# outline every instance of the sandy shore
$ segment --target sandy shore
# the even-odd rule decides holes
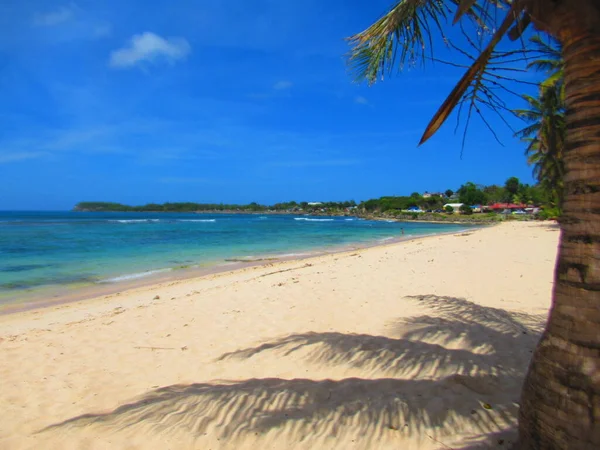
[[[559,229],[547,224],[511,222],[489,228],[296,261],[289,261],[182,281],[172,281],[80,302],[0,317],[0,406],[4,415],[0,425],[0,449],[40,448],[49,449],[293,449],[441,449],[508,448],[514,437],[520,387],[531,354],[547,316]]]

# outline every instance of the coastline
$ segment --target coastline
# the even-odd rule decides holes
[[[82,301],[0,316],[0,376],[8,389],[0,390],[0,403],[6,418],[0,425],[0,447],[6,450],[84,448],[153,449],[174,448],[251,449],[258,448],[405,449],[438,450],[442,445],[458,449],[496,447],[501,439],[508,449],[515,439],[521,383],[547,317],[559,229],[539,223],[507,223],[474,231],[433,236],[299,260],[279,262],[185,280],[169,281]]]
[[[281,255],[277,253],[260,255],[246,261],[241,258],[234,260],[227,260],[202,267],[193,265],[187,268],[166,268],[138,274],[133,274],[132,279],[126,279],[132,274],[124,274],[115,278],[123,278],[123,281],[113,282],[99,282],[92,285],[70,287],[66,286],[58,286],[52,289],[42,287],[26,294],[22,301],[0,304],[0,316],[55,307],[66,304],[86,301],[103,296],[126,294],[128,291],[152,287],[158,284],[199,279],[214,275],[231,274],[241,270],[258,267],[263,268],[286,262],[298,262],[327,255],[341,254],[376,247],[383,247],[411,241],[478,230],[490,225],[474,224],[463,230],[442,232],[428,235],[406,236],[401,236],[364,243],[345,244],[340,246],[326,249],[308,249],[304,252]],[[50,292],[51,298],[48,298],[46,293]]]
[[[515,217],[513,216],[503,217],[499,214],[492,216],[486,216],[482,213],[478,213],[470,216],[464,216],[460,214],[446,215],[447,214],[415,213],[405,213],[397,215],[393,215],[386,213],[377,213],[355,210],[349,211],[343,210],[329,210],[323,211],[317,210],[305,211],[291,211],[283,210],[279,211],[211,210],[193,211],[184,213],[200,215],[231,215],[298,216],[331,217],[352,217],[366,220],[381,221],[387,221],[411,223],[454,224],[467,224],[482,225],[500,223],[507,220],[512,221],[531,221],[535,219],[528,217]],[[142,214],[147,213],[166,214],[173,213],[169,211],[124,211],[80,210],[74,209],[73,212],[94,213],[121,213]]]

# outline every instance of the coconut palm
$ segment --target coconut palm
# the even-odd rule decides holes
[[[523,99],[528,103],[529,109],[523,109],[515,110],[515,113],[529,124],[524,128],[515,134],[528,144],[525,153],[528,158],[528,163],[533,166],[533,172],[541,186],[550,194],[550,199],[554,206],[560,208],[562,204],[564,171],[563,154],[566,129],[564,108],[561,97],[561,79],[554,84],[541,85],[540,90],[540,97],[535,97],[524,94]]]
[[[548,78],[541,83],[541,87],[548,87],[559,86],[564,87],[564,62],[562,58],[560,43],[550,35],[545,39],[539,35],[535,35],[530,39],[530,43],[533,44],[535,51],[539,53],[535,60],[528,64],[527,68],[548,73]],[[564,98],[564,89],[562,92]]]
[[[546,40],[538,34],[529,40],[539,54],[538,58],[528,64],[528,68],[546,72],[548,78],[540,83],[538,98],[523,94],[523,99],[528,103],[529,109],[514,110],[517,115],[527,122],[528,126],[517,132],[516,136],[528,143],[526,154],[528,158],[528,163],[533,166],[533,171],[540,184],[549,195],[551,205],[560,209],[562,204],[564,171],[563,154],[566,130],[564,100],[564,63],[561,53],[560,44],[551,38]]]
[[[553,209],[559,216],[560,214],[564,190],[564,186],[561,169],[564,172],[564,166],[561,159],[550,158],[548,154],[540,150],[539,141],[535,138],[526,138],[522,140],[530,143],[529,144],[526,152],[528,164],[533,166],[533,173],[538,181],[538,185],[542,190],[544,194],[544,201],[545,205]]]
[[[477,32],[489,33],[491,37],[425,129],[421,144],[430,138],[442,125],[456,106],[467,98],[473,104],[484,90],[496,55],[498,43],[505,38],[518,39],[531,23],[539,31],[555,38],[561,46],[564,63],[564,75],[566,135],[564,149],[564,197],[561,224],[562,231],[553,290],[553,300],[547,327],[532,359],[522,392],[519,431],[521,447],[525,449],[585,449],[600,448],[600,263],[600,125],[600,0],[401,0],[369,28],[350,38],[351,48],[350,63],[359,78],[373,83],[396,65],[416,62],[420,58],[428,58],[434,32],[443,32],[448,19],[453,15],[455,24],[459,21],[471,22],[461,29],[473,41]],[[445,42],[453,42],[444,35]]]

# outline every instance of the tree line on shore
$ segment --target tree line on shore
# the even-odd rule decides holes
[[[548,203],[548,192],[540,185],[523,184],[517,177],[509,177],[503,186],[494,184],[488,186],[469,182],[464,183],[455,193],[451,188],[442,193],[436,194],[422,195],[416,192],[408,196],[387,196],[376,199],[371,199],[361,203],[358,208],[371,213],[395,210],[405,210],[412,207],[418,207],[424,210],[442,210],[445,204],[454,202],[469,205],[485,205],[496,203],[529,204],[539,206]]]
[[[248,204],[201,203],[187,202],[169,202],[161,204],[156,203],[152,203],[136,206],[125,205],[120,203],[110,202],[81,202],[76,205],[74,211],[107,212],[220,212],[283,212],[294,211],[313,212],[325,210],[328,211],[344,211],[357,206],[354,200],[336,202],[332,201],[326,202],[298,202],[294,201],[277,203],[273,205],[262,205],[255,202]]]
[[[540,185],[533,186],[521,183],[517,177],[507,179],[503,186],[494,184],[486,186],[469,182],[464,183],[455,191],[448,189],[443,193],[422,195],[416,191],[409,196],[386,196],[375,199],[369,199],[358,204],[354,201],[300,202],[293,201],[276,203],[272,205],[265,205],[254,202],[247,204],[239,204],[180,202],[152,203],[136,206],[132,206],[111,202],[80,202],[74,207],[75,211],[116,212],[273,212],[331,213],[348,212],[354,211],[372,213],[384,213],[391,210],[405,210],[411,207],[419,207],[424,210],[431,210],[442,209],[445,203],[458,202],[468,205],[485,205],[491,203],[511,203],[540,205],[547,201],[548,195]]]

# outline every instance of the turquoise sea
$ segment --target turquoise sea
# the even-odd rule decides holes
[[[298,256],[356,246],[364,246],[402,237],[402,228],[406,238],[422,235],[456,231],[466,228],[465,225],[404,223],[364,220],[346,217],[317,217],[288,215],[129,213],[38,212],[0,212],[0,303],[17,302],[29,293],[53,289],[116,283],[143,278],[184,268],[206,268],[233,264],[227,260]]]

